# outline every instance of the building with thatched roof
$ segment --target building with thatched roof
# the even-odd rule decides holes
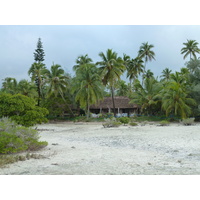
[[[137,114],[139,113],[139,106],[135,104],[129,102],[131,101],[128,97],[122,96],[117,96],[115,97],[114,97],[116,113],[120,114],[125,113],[129,116],[134,113]],[[90,108],[90,112],[96,114],[103,113],[101,114],[108,113],[114,112],[113,106],[112,97],[105,97],[104,99],[95,105],[91,105]]]

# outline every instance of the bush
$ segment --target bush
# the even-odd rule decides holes
[[[16,153],[19,152],[29,150],[37,150],[44,147],[48,145],[48,143],[44,141],[42,142],[38,141],[39,139],[39,135],[37,131],[33,129],[21,126],[19,126],[14,122],[7,118],[4,118],[0,120],[0,154]]]
[[[27,127],[42,123],[48,121],[45,116],[48,114],[48,110],[45,108],[43,108],[36,106],[36,102],[33,99],[23,95],[19,94],[14,95],[8,94],[1,94],[0,97],[0,118],[4,117],[8,117],[15,121],[19,124]]]
[[[194,124],[194,122],[195,118],[188,118],[186,119],[182,119],[182,121],[181,121],[184,125],[188,126]]]
[[[120,117],[119,120],[120,122],[124,124],[124,125],[129,123],[130,119],[131,118],[125,117]]]
[[[115,127],[119,127],[121,124],[121,122],[117,122],[115,118],[106,118],[108,119],[104,119],[105,122],[107,122],[103,124],[104,128]]]
[[[162,126],[168,126],[170,122],[166,120],[163,120],[159,122],[159,125]]]
[[[130,122],[129,125],[133,126],[137,126],[138,124],[134,122]]]

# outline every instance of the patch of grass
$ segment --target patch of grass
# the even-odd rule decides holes
[[[163,120],[159,122],[159,125],[162,126],[167,126],[171,123],[170,122],[166,120]]]
[[[21,161],[25,161],[31,159],[40,159],[44,158],[44,156],[40,154],[32,154],[28,153],[25,155],[0,155],[0,168],[2,168],[9,164],[10,164]]]
[[[130,122],[129,125],[132,126],[136,126],[139,125],[135,122]]]

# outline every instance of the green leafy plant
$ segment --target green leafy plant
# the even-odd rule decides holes
[[[107,123],[103,123],[104,128],[117,127],[119,127],[121,124],[122,123],[115,120],[117,119],[113,118],[107,118],[103,120]]]
[[[48,110],[46,108],[42,108],[35,105],[35,101],[31,98],[28,97],[20,94],[15,95],[7,94],[1,94],[0,97],[0,118],[4,117],[8,117],[10,118],[19,124],[27,127],[32,126],[36,124],[40,124],[44,122],[44,123],[48,121],[45,116],[48,114]]]
[[[129,125],[132,126],[137,126],[138,124],[134,122],[130,122]]]
[[[126,117],[121,117],[120,116],[119,121],[125,125],[129,123],[130,122],[130,118]]]
[[[163,120],[159,122],[159,125],[162,126],[167,126],[171,123],[170,122],[166,120]]]
[[[44,147],[48,145],[48,143],[44,141],[39,141],[39,133],[34,129],[29,128],[21,126],[19,126],[14,122],[11,120],[7,118],[2,118],[0,121],[0,154],[16,153],[28,150],[37,150]]]

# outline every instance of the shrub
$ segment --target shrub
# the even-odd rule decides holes
[[[129,125],[133,126],[137,126],[138,124],[134,122],[130,122]]]
[[[124,125],[129,123],[130,119],[131,118],[125,117],[120,117],[119,120],[120,122],[124,124]]]
[[[17,123],[27,127],[35,125],[40,123],[47,122],[47,119],[44,117],[48,114],[48,110],[46,108],[42,108],[35,105],[36,103],[33,99],[23,95],[19,94],[14,95],[8,94],[1,94],[0,97],[0,118],[3,117],[8,117],[17,122]]]
[[[194,122],[195,118],[188,118],[186,119],[182,119],[182,121],[181,121],[184,125],[188,126],[194,124]]]
[[[170,122],[166,120],[163,120],[159,122],[159,125],[162,126],[168,126]]]
[[[19,126],[14,122],[7,118],[4,118],[0,120],[0,154],[2,154],[15,153],[27,150],[37,150],[44,147],[48,145],[48,143],[44,141],[42,142],[38,141],[39,139],[39,134],[36,130],[29,128],[21,126]]]
[[[108,119],[104,119],[105,122],[107,122],[103,124],[104,128],[115,127],[119,127],[121,124],[122,123],[115,120],[117,119],[113,118],[106,118]]]

